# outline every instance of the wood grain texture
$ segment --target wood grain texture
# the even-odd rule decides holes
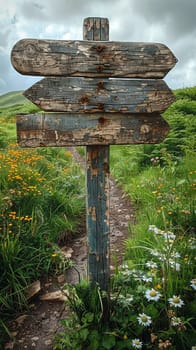
[[[160,43],[126,42],[103,41],[98,41],[99,34],[100,29],[102,38],[104,35],[104,28],[97,20],[96,33],[93,34],[97,39],[97,41],[68,41],[58,40],[24,39],[16,43],[11,52],[11,58],[12,64],[17,71],[25,75],[58,76],[101,77],[118,77],[141,78],[163,78],[175,65],[177,60],[168,47]],[[86,27],[85,38],[93,37],[90,20]]]
[[[86,150],[86,169],[87,205],[86,209],[87,221],[87,238],[88,260],[88,276],[92,285],[98,284],[102,290],[106,291],[109,298],[110,282],[110,244],[109,235],[110,231],[109,212],[109,145],[98,145],[96,141],[93,145],[87,145]],[[89,18],[84,20],[83,27],[83,40],[87,35],[92,35],[93,40],[109,40],[109,23],[107,19],[94,17],[96,18]],[[107,320],[109,316],[109,304],[107,301],[103,308],[103,319]],[[104,122],[103,115],[99,116],[99,122],[103,127]],[[93,130],[98,127],[93,126]]]
[[[89,146],[86,155],[86,170],[87,192],[87,222],[88,244],[88,268],[89,278],[92,284],[98,284],[102,290],[109,291],[110,267],[109,226],[109,146],[94,145],[93,146]]]
[[[20,146],[25,147],[43,147],[50,146],[57,147],[87,145],[100,145],[123,144],[133,144],[158,143],[162,141],[166,136],[169,130],[169,126],[159,114],[153,114],[147,115],[145,114],[129,115],[101,113],[83,115],[85,114],[68,114],[54,113],[48,114],[43,114],[17,115],[17,136]]]
[[[126,113],[142,113],[163,112],[175,99],[174,95],[163,80],[158,80],[152,79],[148,80],[118,79],[107,79],[67,77],[56,78],[49,77],[44,79],[43,79],[24,92],[24,95],[35,104],[45,111],[52,111],[82,113],[87,113],[108,112],[113,113],[117,112]]]

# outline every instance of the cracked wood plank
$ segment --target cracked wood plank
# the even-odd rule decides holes
[[[88,114],[75,114],[67,113],[63,114],[59,113],[41,114],[17,115],[17,138],[21,147],[43,147],[49,146],[60,147],[69,146],[92,145],[130,144],[159,143],[165,138],[169,130],[167,122],[157,113],[147,115],[145,114],[128,114],[124,115],[119,113],[113,114],[104,113]]]
[[[17,71],[25,75],[54,76],[107,77],[151,78],[163,78],[175,65],[177,60],[169,48],[162,43],[128,42],[101,41],[104,36],[108,37],[107,30],[104,30],[104,25],[99,26],[99,21],[93,23],[97,26],[94,35],[90,29],[91,24],[90,19],[85,29],[85,39],[90,39],[90,41],[86,40],[82,41],[49,40],[37,39],[23,39],[16,43],[11,52],[11,58],[12,64]]]
[[[135,80],[127,79],[107,79],[67,77],[49,77],[41,80],[24,92],[24,95],[35,104],[42,109],[46,111],[52,111],[82,113],[87,113],[108,112],[113,113],[117,112],[126,113],[143,113],[164,112],[175,99],[174,95],[163,80],[148,79]]]

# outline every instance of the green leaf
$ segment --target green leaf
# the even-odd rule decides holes
[[[116,343],[116,341],[115,336],[109,334],[105,334],[104,336],[103,334],[102,343],[103,347],[108,350],[111,349],[112,349],[112,348]]]
[[[88,329],[86,328],[84,328],[79,331],[81,340],[84,341],[86,340],[89,333]]]
[[[99,331],[94,330],[93,331],[89,333],[89,335],[88,339],[90,343],[88,347],[87,346],[87,350],[99,350],[100,348],[100,336],[98,332]]]

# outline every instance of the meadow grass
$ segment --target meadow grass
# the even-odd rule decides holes
[[[84,282],[71,288],[68,303],[73,312],[70,318],[62,322],[66,330],[56,337],[56,350],[70,349],[83,350],[89,349],[99,350],[109,349],[114,350],[127,349],[149,349],[192,350],[196,349],[196,295],[195,254],[196,247],[195,226],[195,140],[196,88],[176,90],[177,101],[166,111],[165,116],[171,127],[169,135],[161,144],[155,145],[121,146],[111,146],[110,166],[112,174],[123,189],[134,203],[136,211],[136,224],[129,224],[130,235],[126,243],[127,248],[124,263],[120,266],[115,266],[111,281],[110,295],[108,299],[110,313],[105,319],[104,310],[105,295],[96,285],[93,289],[89,282]]]
[[[77,286],[64,286],[71,291],[68,300],[73,312],[70,318],[64,321],[65,331],[57,335],[55,349],[93,350],[148,349],[192,350],[196,348],[195,326],[196,312],[196,305],[195,251],[196,247],[195,228],[195,141],[196,87],[174,91],[177,99],[164,115],[171,127],[169,135],[161,144],[153,145],[123,146],[112,146],[110,162],[111,172],[125,192],[129,195],[135,206],[137,223],[129,225],[130,236],[126,243],[127,249],[124,263],[120,266],[115,266],[114,273],[111,279],[111,293],[109,298],[96,285],[93,289],[89,282],[83,281]],[[2,334],[9,331],[4,321],[14,312],[21,310],[26,304],[25,288],[32,280],[53,269],[58,270],[58,261],[62,263],[58,248],[59,234],[65,241],[74,234],[84,210],[84,179],[79,168],[74,164],[69,151],[62,149],[22,150],[16,145],[10,144],[10,140],[15,138],[14,113],[27,112],[26,106],[17,103],[17,97],[13,106],[4,101],[1,110],[0,118],[6,126],[0,129],[0,168],[1,174],[0,185],[1,189],[0,200],[1,270],[0,309]],[[105,315],[104,307],[111,312]],[[34,111],[35,106],[30,106],[30,112]],[[85,149],[79,148],[82,155]]]

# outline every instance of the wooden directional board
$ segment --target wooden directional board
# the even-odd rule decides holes
[[[62,77],[60,78],[46,78],[42,80],[34,85],[24,93],[26,97],[43,110],[48,111],[70,112],[77,113],[89,113],[106,112],[113,113],[117,112],[128,113],[143,113],[162,112],[175,100],[174,95],[163,80],[147,79],[134,80],[118,79],[100,79],[78,78],[74,77],[68,78]]]
[[[114,114],[106,113],[93,113],[88,115],[80,113],[73,115],[73,113],[62,114],[60,113],[52,113],[48,114],[45,113],[41,114],[34,114],[17,116],[17,123],[18,137],[20,141],[20,145],[24,147],[65,146],[84,145],[132,144],[155,143],[159,142],[165,138],[169,130],[169,126],[158,113],[149,115],[143,114],[126,114],[118,113]]]
[[[141,78],[162,78],[173,68],[177,61],[175,57],[168,47],[162,44],[158,43],[123,42],[97,41],[74,41],[52,40],[22,39],[14,47],[11,56],[12,63],[16,70],[23,74],[47,76],[71,76],[94,77],[118,77]]]
[[[84,28],[86,40],[78,41],[24,39],[19,41],[12,49],[11,58],[13,66],[22,74],[47,76],[24,92],[25,96],[44,111],[55,112],[64,112],[64,118],[76,127],[75,131],[78,136],[77,121],[79,117],[83,121],[82,112],[86,117],[83,137],[72,137],[76,145],[98,143],[102,140],[106,144],[126,144],[146,141],[147,143],[160,142],[166,135],[166,123],[161,121],[160,113],[164,112],[175,99],[173,94],[164,81],[160,79],[174,66],[177,60],[168,47],[159,43],[122,42],[108,41],[108,22],[102,21],[98,18],[93,21],[94,30],[93,37],[90,29]],[[141,122],[140,113],[155,122],[151,126],[151,135],[158,135],[150,140],[142,134],[133,140],[132,134],[133,126],[132,120],[136,118],[136,114]],[[98,113],[110,114],[103,120],[109,120],[111,125],[115,125],[114,129],[114,135],[106,138],[106,124],[100,125],[98,121],[93,132],[95,136],[84,137],[86,130],[92,130],[92,120],[99,120]],[[18,141],[23,145],[27,145],[25,131],[21,132],[21,123],[17,122]],[[63,128],[60,144],[67,145],[73,142],[68,131]],[[54,134],[58,128],[59,115],[53,114],[53,121],[52,125]],[[119,127],[121,131],[121,123],[126,123],[127,133],[116,132],[117,123],[117,116],[119,120]],[[40,142],[40,135],[37,140],[37,144],[54,144],[54,140],[50,140],[46,137],[44,142]],[[36,117],[33,124],[34,130],[36,130],[36,121],[39,125],[38,117]],[[33,116],[29,115],[29,123],[32,123]],[[119,114],[129,114],[127,119]],[[25,120],[21,115],[18,120]],[[130,113],[134,115],[133,119],[130,118]],[[63,125],[69,128],[66,121]],[[91,18],[87,25],[91,26]],[[97,115],[92,118],[93,112]],[[45,134],[49,135],[48,129]],[[137,135],[141,131],[137,130]]]

